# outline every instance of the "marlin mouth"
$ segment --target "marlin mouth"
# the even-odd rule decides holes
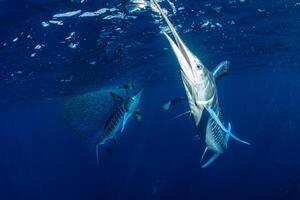
[[[191,53],[187,48],[184,43],[179,36],[176,31],[173,25],[168,18],[161,8],[159,4],[158,4],[156,0],[152,0],[158,9],[161,15],[167,24],[171,31],[173,36],[174,36],[176,43],[182,54],[189,65],[192,66],[192,62],[191,59],[194,58],[190,55]],[[166,34],[165,32],[164,34]]]

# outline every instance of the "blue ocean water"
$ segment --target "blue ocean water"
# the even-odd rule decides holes
[[[222,60],[231,61],[229,72],[217,83],[219,100],[226,120],[231,122],[235,134],[252,143],[249,147],[230,139],[228,150],[209,167],[202,170],[200,160],[205,147],[204,142],[195,138],[196,132],[193,121],[188,115],[174,119],[178,115],[188,110],[188,103],[182,102],[167,112],[162,111],[161,106],[170,99],[185,96],[180,76],[178,63],[162,31],[168,31],[165,24],[149,1],[119,0],[4,0],[0,2],[0,135],[0,199],[6,200],[23,199],[56,199],[155,200],[170,199],[174,200],[217,199],[249,200],[256,199],[300,200],[300,138],[298,134],[300,129],[300,78],[300,55],[300,2],[296,0],[259,1],[249,0],[204,1],[171,0],[160,1],[160,5],[168,11],[168,15],[182,38],[194,54],[198,56],[207,68],[211,70]],[[145,89],[139,106],[143,123],[139,126],[131,119],[115,144],[109,144],[100,150],[100,165],[97,167],[94,140],[100,134],[113,104],[109,93],[113,91],[123,96],[130,95],[141,88]],[[132,81],[135,88],[128,92],[122,87]]]

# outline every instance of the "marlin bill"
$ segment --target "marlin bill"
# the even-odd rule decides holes
[[[175,40],[175,41],[165,32],[163,32],[169,42],[176,57],[179,63],[180,67],[181,78],[184,86],[190,110],[189,112],[192,114],[197,130],[197,134],[205,141],[206,147],[202,156],[201,162],[208,149],[214,153],[214,154],[207,162],[202,165],[203,168],[209,165],[221,154],[226,150],[229,138],[232,138],[244,144],[250,145],[251,144],[238,138],[231,131],[231,126],[230,122],[226,128],[224,124],[223,114],[219,103],[216,84],[216,81],[228,71],[229,65],[229,61],[222,61],[211,73],[203,64],[187,47],[179,36],[174,27],[159,5],[156,0],[152,0],[169,28]]]
[[[136,119],[139,124],[141,121],[141,116],[139,111],[137,110],[139,102],[143,92],[143,90],[140,90],[139,92],[132,96],[127,98],[122,97],[116,94],[111,92],[111,95],[114,102],[114,106],[113,111],[107,120],[104,126],[104,130],[97,140],[96,143],[96,148],[97,164],[99,163],[98,150],[99,146],[106,144],[109,140],[117,141],[116,140],[117,134],[123,132],[126,125],[131,117],[132,115]]]

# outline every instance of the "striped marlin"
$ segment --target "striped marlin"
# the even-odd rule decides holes
[[[123,132],[125,126],[132,115],[135,117],[138,122],[140,122],[141,118],[140,114],[137,110],[137,109],[143,90],[140,90],[137,94],[133,96],[128,98],[124,98],[116,94],[111,92],[111,96],[112,96],[114,103],[114,109],[110,116],[107,120],[105,124],[103,133],[100,135],[96,142],[96,148],[97,164],[99,163],[98,156],[98,148],[109,140],[113,139],[114,140],[116,139],[117,133],[122,132]]]
[[[172,34],[175,39],[175,43],[166,32],[163,32],[170,44],[175,54],[180,65],[181,78],[184,86],[187,98],[189,104],[190,112],[193,116],[196,126],[199,133],[205,141],[206,147],[201,160],[201,162],[208,149],[214,152],[214,154],[202,167],[206,167],[210,164],[221,154],[227,149],[227,144],[230,137],[242,143],[250,145],[251,144],[240,139],[231,133],[231,125],[229,122],[227,129],[225,126],[222,117],[222,113],[219,104],[216,85],[216,80],[224,74],[228,69],[229,61],[224,61],[218,65],[213,72],[210,72],[203,64],[187,47],[179,36],[174,27],[159,5],[156,0],[152,0],[171,31]],[[201,130],[201,126],[205,128],[204,131],[199,132]],[[208,117],[203,117],[202,115],[206,116]]]

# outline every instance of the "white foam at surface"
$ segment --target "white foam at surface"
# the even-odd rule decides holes
[[[118,11],[118,9],[116,8],[110,8],[109,11],[111,12]]]
[[[49,23],[57,25],[63,25],[63,21],[51,20],[49,20]]]
[[[178,11],[184,10],[186,8],[182,7],[180,7],[179,6]]]
[[[264,9],[257,9],[258,12],[266,12],[266,10]]]
[[[81,10],[77,10],[75,11],[71,11],[64,13],[60,13],[53,15],[53,18],[70,17],[77,15],[81,13]]]
[[[41,48],[44,46],[39,44],[37,45],[36,45],[34,49],[37,50],[41,49]]]
[[[173,3],[169,0],[167,0],[167,1],[171,7],[174,15],[175,13],[176,15],[176,8],[174,4],[175,3]]]
[[[203,28],[207,27],[210,23],[210,21],[208,20],[204,22],[201,26],[201,28]]]
[[[223,26],[221,24],[217,22],[216,24],[215,22],[215,25],[221,28]]]
[[[149,3],[145,0],[131,0],[129,1],[132,6],[129,11],[131,13],[139,12],[146,9],[149,5]]]
[[[41,23],[43,27],[47,27],[51,25],[47,22],[42,21],[44,22]]]
[[[69,36],[64,39],[69,40],[75,35],[75,32],[71,32]]]
[[[102,14],[103,14],[109,10],[108,8],[102,8],[98,10],[93,12],[85,12],[78,17],[91,17],[98,16]]]
[[[102,8],[98,10],[93,12],[86,12],[82,13],[79,17],[93,17],[98,16],[107,12],[108,11],[113,12],[119,10],[116,8]]]
[[[216,6],[212,8],[215,12],[220,13],[222,9],[222,6]]]
[[[103,19],[107,20],[114,19],[124,19],[125,18],[125,14],[121,12],[119,12],[115,15],[109,15],[103,18]]]
[[[70,48],[74,49],[78,47],[79,43],[78,42],[76,43],[70,43],[69,46]]]

